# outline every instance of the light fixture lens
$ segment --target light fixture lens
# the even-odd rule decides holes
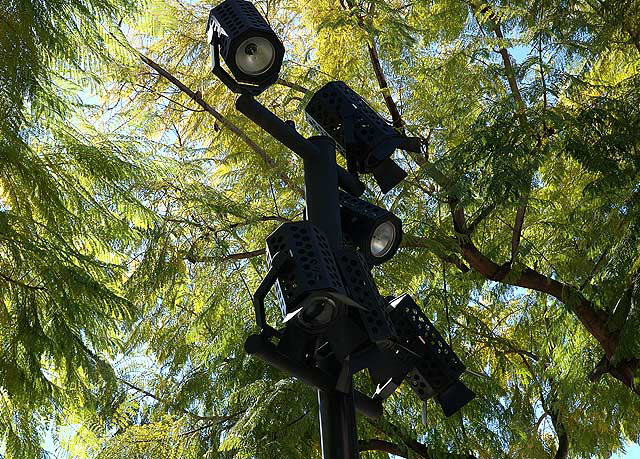
[[[273,44],[267,39],[263,37],[252,37],[243,41],[238,47],[236,51],[235,60],[236,64],[241,71],[248,75],[255,76],[260,75],[268,71],[274,63],[276,53]]]
[[[336,315],[337,307],[336,302],[331,298],[324,296],[316,296],[309,299],[298,314],[299,321],[302,325],[311,329],[316,329],[324,327],[333,321]]]
[[[392,248],[396,239],[396,228],[390,221],[386,221],[377,226],[373,233],[370,246],[372,256],[379,258],[384,257]]]

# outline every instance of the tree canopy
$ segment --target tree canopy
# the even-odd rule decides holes
[[[110,458],[320,458],[316,393],[311,388],[244,354],[243,341],[256,331],[251,296],[266,271],[263,239],[282,223],[303,219],[304,198],[301,161],[236,111],[233,94],[211,74],[205,27],[211,3],[194,0],[3,0],[0,10],[0,454],[7,458],[65,457]],[[282,118],[294,120],[302,134],[313,135],[302,110],[315,91],[330,80],[345,80],[397,129],[422,139],[421,153],[395,152],[410,176],[385,196],[370,182],[365,197],[402,217],[405,234],[400,253],[373,273],[383,295],[411,293],[467,366],[464,381],[478,396],[457,414],[446,419],[434,402],[423,405],[404,385],[386,403],[381,421],[357,420],[362,458],[498,458],[605,458],[640,438],[640,170],[640,3],[636,0],[516,0],[484,2],[473,0],[259,0],[254,3],[285,43],[286,56],[278,82],[259,99]],[[281,321],[274,297],[268,307],[272,322]],[[356,386],[372,393],[367,377],[358,374]]]

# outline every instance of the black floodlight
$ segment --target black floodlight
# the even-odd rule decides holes
[[[280,339],[277,347],[281,353],[303,364],[313,353],[315,358],[325,359],[330,356],[335,362],[341,376],[336,383],[336,389],[348,391],[348,382],[352,374],[370,366],[379,364],[378,348],[386,348],[395,335],[391,321],[386,310],[386,302],[378,293],[366,263],[357,250],[345,248],[335,252],[335,258],[345,290],[350,300],[343,302],[347,307],[340,318],[323,329],[321,333],[308,333],[302,320],[304,309],[296,316],[300,319],[287,322],[286,327],[279,332]]]
[[[213,72],[232,92],[258,95],[277,80],[278,75],[284,55],[284,46],[275,33],[250,1],[242,0],[225,0],[210,11],[207,27],[207,36],[211,49]],[[231,75],[221,66],[221,57],[225,63]]]
[[[358,247],[366,261],[370,266],[382,264],[394,256],[401,242],[403,234],[401,220],[391,212],[341,191],[339,197],[343,233],[347,239]]]
[[[376,112],[355,92],[343,82],[335,81],[326,84],[312,97],[305,109],[308,120],[320,132],[333,138],[342,154],[346,157],[348,170],[352,173],[372,173],[381,190],[386,193],[404,179],[407,174],[390,157],[397,148],[419,152],[420,148],[418,139],[408,137],[396,130]]]
[[[310,346],[326,347],[322,352],[332,354],[348,374],[367,368],[378,367],[382,364],[383,369],[373,370],[372,375],[387,375],[390,359],[381,355],[394,345],[396,334],[387,311],[387,302],[379,293],[370,272],[369,267],[360,253],[354,249],[342,248],[335,253],[330,250],[325,237],[319,228],[307,222],[285,223],[267,238],[267,258],[271,267],[254,297],[258,324],[264,332],[281,338],[277,349],[295,360],[303,361],[311,351]],[[271,286],[275,286],[275,290],[285,323],[285,329],[277,331],[266,324],[264,309],[264,299]],[[374,376],[374,383],[386,383],[389,378]]]
[[[267,291],[275,282],[275,289],[282,312],[285,323],[295,318],[298,326],[308,333],[317,334],[324,332],[339,318],[344,316],[346,306],[353,303],[347,296],[332,252],[329,247],[326,237],[318,227],[308,222],[284,223],[266,238],[267,259],[271,267],[270,272],[263,282]],[[267,292],[261,291],[255,294],[258,300],[257,309],[264,308],[263,302]],[[264,325],[264,310],[256,311],[263,316],[257,320]]]
[[[346,292],[355,307],[349,308],[346,317],[342,319],[340,324],[328,331],[325,335],[334,354],[339,361],[343,361],[350,355],[351,371],[355,372],[369,366],[367,359],[355,358],[356,353],[363,357],[376,343],[383,343],[395,336],[394,330],[387,312],[384,299],[380,296],[364,259],[355,249],[341,248],[334,254]]]
[[[416,358],[414,367],[408,375],[407,381],[416,394],[423,400],[435,397],[447,417],[455,413],[475,397],[474,393],[458,379],[466,369],[464,365],[412,298],[408,295],[403,295],[390,302],[390,316],[397,332],[399,342],[403,344],[409,353]]]
[[[387,309],[388,302],[380,295],[369,268],[362,255],[359,252],[346,248],[336,252],[336,260],[342,275],[344,284],[351,299],[361,307],[350,309],[350,316],[359,329],[365,331],[367,339],[366,344],[352,350],[351,359],[351,371],[355,373],[363,369],[368,369],[373,381],[377,386],[376,393],[377,398],[384,399],[391,395],[400,384],[411,369],[413,361],[407,358],[397,345],[397,334]],[[352,328],[352,335],[356,330]]]

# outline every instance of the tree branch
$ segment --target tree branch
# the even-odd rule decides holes
[[[448,197],[454,227],[463,259],[475,270],[490,280],[527,288],[549,294],[568,306],[591,335],[597,340],[604,350],[607,360],[611,359],[618,345],[620,333],[612,332],[607,327],[610,314],[598,309],[574,287],[544,275],[528,267],[514,270],[511,262],[499,265],[482,253],[473,242],[466,224],[464,210],[455,194]],[[502,57],[508,82],[516,104],[518,119],[526,126],[526,107],[520,93],[511,61],[507,50],[502,46],[499,51]],[[640,363],[639,359],[631,359],[609,367],[609,373],[640,396],[640,387],[634,383],[634,374]],[[512,239],[512,262],[518,249],[522,226],[528,198],[526,193],[521,199],[516,215],[516,222]],[[472,0],[467,2],[474,11],[487,15],[493,30],[497,38],[504,39],[497,15],[491,10],[489,5],[478,5]],[[441,186],[447,189],[447,179],[434,165],[427,162],[424,166],[428,174]]]
[[[258,222],[274,221],[283,222],[281,223],[292,222],[287,218],[276,215],[274,216],[262,216],[247,220],[249,221],[231,223],[228,227],[218,228],[208,225],[205,223],[186,218],[163,217],[163,221],[169,222],[183,224],[209,231],[215,233],[223,231],[227,231],[233,229],[243,226]]]
[[[498,49],[498,53],[500,54],[502,59],[506,77],[513,97],[515,102],[518,116],[522,122],[526,123],[526,118],[525,114],[526,106],[522,97],[516,78],[514,69],[507,49],[503,46]],[[490,24],[492,30],[497,38],[504,40],[504,36],[500,24],[500,18],[492,11],[491,7],[488,3],[476,5],[473,0],[468,3],[472,9],[481,14],[486,15]]]
[[[601,264],[605,259],[608,255],[611,246],[605,249],[599,256],[593,266],[589,274],[581,284],[580,287],[581,290],[585,288],[591,281],[596,273]]]
[[[290,88],[306,95],[306,94],[310,93],[310,90],[296,83],[285,80],[281,78],[277,78],[279,79],[275,83]]]
[[[510,263],[514,263],[519,248],[524,220],[528,199],[528,193],[520,197],[520,204],[517,209],[515,221],[512,234],[511,249],[511,256]]]
[[[167,96],[160,92],[156,91],[153,88],[137,83],[133,86],[137,86],[145,90],[149,93],[154,94],[165,99],[174,104],[181,107],[186,111],[197,112],[205,112],[204,109],[197,110],[189,107]],[[174,123],[173,126],[179,138],[179,133]],[[181,139],[179,139],[179,144],[182,145]]]
[[[461,272],[466,273],[471,269],[457,256],[453,253],[449,254],[443,253],[438,253],[432,249],[432,243],[439,244],[439,241],[405,234],[400,245],[401,248],[406,248],[410,249],[415,248],[422,248],[428,250],[439,258],[444,262],[452,264],[458,268]]]
[[[374,39],[372,38],[370,43],[368,46],[368,52],[372,66],[386,105],[392,118],[393,127],[400,130],[404,129],[405,125],[396,103],[392,96],[382,68]]]
[[[477,226],[487,217],[493,212],[498,205],[494,202],[491,203],[480,211],[480,212],[468,226],[467,229],[468,234],[472,234]]]
[[[509,354],[516,354],[536,361],[540,358],[534,353],[517,347],[511,340],[499,335],[482,320],[476,316],[469,313],[464,313],[470,316],[473,321],[473,326],[466,325],[455,319],[452,321],[459,327],[467,330],[479,337],[485,338],[484,342],[489,346],[493,347],[495,353],[504,355]],[[499,345],[502,349],[499,350],[494,347]]]
[[[265,248],[252,251],[232,254],[223,257],[222,261],[235,260],[246,259],[264,255],[266,251]]]
[[[396,456],[409,459],[409,454],[406,448],[402,448],[395,444],[384,440],[376,439],[369,439],[367,440],[358,440],[358,448],[360,452],[365,451],[380,451],[395,455]]]
[[[257,218],[257,219],[246,222],[242,222],[234,223],[229,226],[229,230],[240,226],[246,225],[253,222],[257,222],[276,221],[284,223],[291,222],[291,220],[287,218],[275,215],[277,216],[262,216]]]
[[[553,399],[550,406],[544,408],[547,413],[550,417],[558,440],[558,448],[554,457],[554,459],[567,459],[569,452],[569,438],[565,427],[559,417],[559,412],[554,409]],[[553,391],[554,382],[552,379],[549,381],[552,386]]]
[[[198,256],[193,254],[189,254],[184,258],[192,263],[222,262],[233,260],[237,260],[253,258],[257,256],[265,255],[266,251],[265,249],[258,249],[253,251],[243,252],[231,254],[221,257],[205,256]]]
[[[499,265],[482,253],[474,244],[468,230],[464,211],[456,195],[450,195],[448,199],[454,227],[460,252],[463,258],[474,270],[490,280],[530,289],[549,294],[568,306],[587,330],[601,345],[608,359],[612,357],[618,344],[619,336],[609,330],[607,325],[610,315],[602,310],[598,309],[574,287],[546,276],[528,267],[514,270],[510,263]],[[609,372],[617,379],[636,393],[640,395],[640,385],[634,384],[634,374],[640,363],[637,358],[619,363],[616,367],[611,367]],[[422,166],[430,177],[442,188],[447,189],[449,185],[449,179],[433,164],[427,160]]]
[[[236,416],[241,413],[237,413],[230,416],[201,416],[191,412],[185,408],[178,405],[174,402],[171,402],[148,391],[139,387],[125,379],[120,377],[116,378],[130,388],[151,398],[163,404],[174,408],[196,419],[201,420],[215,422],[223,422],[231,417]]]
[[[516,105],[516,115],[523,127],[527,126],[528,122],[526,114],[526,106],[519,88],[512,62],[507,49],[502,46],[498,51],[502,59],[508,84]],[[516,214],[515,222],[513,230],[511,246],[511,262],[515,261],[516,256],[519,248],[523,223],[526,209],[528,202],[529,194],[526,193],[520,197],[520,202]],[[471,8],[487,15],[491,27],[496,37],[504,41],[504,36],[500,24],[500,20],[492,10],[489,4],[478,6],[472,0],[469,4]]]
[[[305,411],[303,414],[291,421],[285,426],[285,429],[290,427],[301,421],[303,419],[308,415],[309,411]]]
[[[276,169],[277,165],[264,149],[259,146],[241,129],[217,111],[206,102],[199,91],[195,92],[188,87],[173,75],[151,59],[139,52],[140,59],[146,64],[155,70],[163,77],[167,79],[179,89],[186,94],[224,126],[236,135],[264,161],[267,166]],[[283,182],[301,196],[305,196],[303,190],[297,185],[293,181],[285,172],[278,172],[277,175]]]
[[[388,110],[392,118],[392,123],[393,127],[400,130],[404,130],[405,124],[401,116],[396,103],[392,96],[385,76],[380,61],[374,37],[370,37],[370,41],[367,45],[367,49],[377,82]],[[362,29],[366,31],[364,15],[358,13],[358,26]],[[346,5],[343,4],[343,7],[353,10],[354,6],[353,1],[346,0]],[[371,14],[376,3],[371,1],[370,6],[369,14]]]
[[[580,286],[580,290],[584,289],[593,278],[596,274],[601,265],[602,262],[605,261],[614,245],[613,244],[608,247],[600,254],[591,270],[589,274]],[[625,207],[633,205],[637,199],[640,193],[640,191],[636,190],[631,193],[625,200],[623,206]],[[624,219],[621,219],[615,227],[615,232],[619,231],[623,228],[625,221]]]
[[[542,421],[549,415],[545,412],[541,414],[536,423],[534,426],[533,433],[537,432],[542,422]]]
[[[33,286],[20,281],[14,279],[0,272],[0,277],[10,283],[27,289],[34,290],[38,291],[45,290],[45,288],[41,286]]]
[[[381,443],[371,443],[370,446],[377,445],[381,447],[390,449],[394,447],[399,448],[395,450],[403,454],[394,453],[385,449],[378,449],[387,452],[407,458],[409,457],[409,450],[417,454],[424,459],[429,459],[433,457],[440,457],[444,456],[450,459],[477,459],[473,456],[468,454],[458,454],[432,450],[422,443],[417,441],[405,433],[401,428],[389,421],[389,416],[383,416],[380,420],[376,421],[367,418],[366,420],[378,431],[390,437],[398,437],[407,448],[404,449],[392,443],[379,440],[367,440],[370,442],[383,442]]]
[[[188,436],[193,434],[220,424],[224,422],[228,421],[240,415],[245,413],[245,411],[240,412],[225,416],[221,416],[218,421],[210,422],[204,425],[186,432],[179,434],[182,436]]]
[[[568,436],[562,424],[559,422],[557,428],[554,424],[558,438],[559,445],[555,455],[553,459],[567,459],[569,451],[569,443]]]
[[[485,255],[476,247],[467,231],[464,210],[455,196],[450,196],[449,200],[454,229],[457,234],[459,247],[464,260],[475,270],[488,279],[507,284],[527,288],[549,294],[568,306],[587,330],[599,343],[605,352],[607,359],[611,359],[618,345],[619,339],[619,334],[610,331],[608,325],[610,314],[598,309],[574,287],[544,275],[528,267],[516,271],[509,262],[499,265]],[[613,376],[635,392],[640,395],[640,387],[634,383],[634,375],[639,363],[638,358],[622,362],[609,370]]]
[[[609,365],[609,361],[604,354],[592,372],[588,375],[588,379],[592,382],[596,382],[601,379],[602,376],[610,371]]]

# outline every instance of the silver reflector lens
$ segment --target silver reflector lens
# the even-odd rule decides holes
[[[275,49],[272,43],[267,39],[263,37],[252,37],[245,40],[238,46],[235,57],[236,64],[241,71],[248,75],[259,75],[269,70],[272,66],[275,60]]]
[[[387,221],[379,225],[374,231],[371,240],[371,254],[375,257],[380,258],[385,256],[393,246],[396,239],[396,228],[391,222]]]

